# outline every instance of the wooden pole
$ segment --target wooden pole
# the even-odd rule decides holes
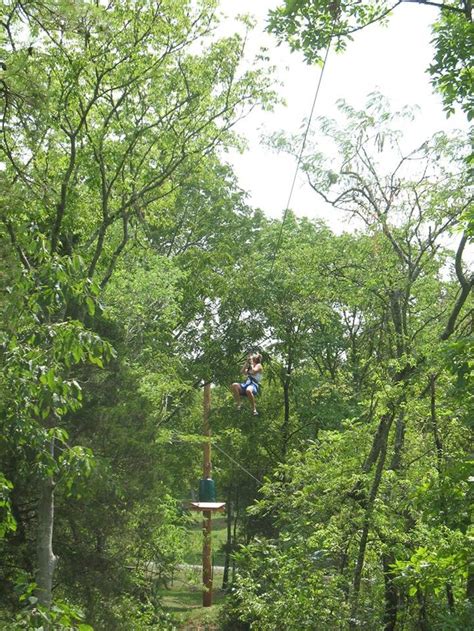
[[[203,571],[203,607],[210,607],[212,604],[212,543],[211,539],[212,527],[212,512],[208,510],[203,512],[203,555],[202,559]],[[203,432],[206,439],[203,445],[203,479],[211,478],[211,431],[209,421],[211,394],[210,383],[204,384],[204,402],[203,417],[204,423]]]
[[[204,387],[203,431],[204,435],[206,439],[203,445],[203,477],[204,479],[212,477],[211,472],[211,430],[209,422],[209,418],[211,399],[210,384],[205,384]]]
[[[212,544],[211,540],[212,532],[212,511],[203,511],[203,598],[202,602],[204,607],[208,607],[212,606]]]

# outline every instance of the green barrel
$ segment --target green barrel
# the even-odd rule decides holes
[[[215,482],[210,478],[205,479],[201,479],[199,483],[199,502],[216,502],[216,495]]]

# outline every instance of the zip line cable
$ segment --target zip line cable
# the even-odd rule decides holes
[[[320,74],[313,99],[312,104],[301,147],[297,161],[295,171],[292,182],[287,202],[282,219],[277,242],[272,258],[269,276],[272,274],[276,258],[282,242],[284,224],[288,213],[296,182],[302,157],[313,116],[316,104],[319,94],[331,44],[332,40],[332,34],[326,49]],[[258,479],[236,460],[215,443],[213,443],[213,446],[254,480],[262,487],[264,483]]]
[[[263,482],[258,479],[244,467],[240,463],[227,453],[220,447],[216,443],[212,442],[212,447],[216,448],[219,451],[240,468],[248,475],[252,478],[261,486],[263,486]],[[181,440],[178,438],[172,438],[171,441],[172,444],[187,444],[185,440]]]
[[[239,467],[252,478],[261,486],[263,486],[263,482],[262,482],[258,479],[246,469],[237,461],[228,454],[221,448],[215,443],[211,445],[216,448],[230,460]]]
[[[278,238],[276,247],[273,254],[269,275],[268,276],[270,277],[273,271],[274,266],[277,254],[280,248],[282,241],[284,224],[288,213],[296,182],[302,157],[313,116],[321,85],[332,40],[332,35],[331,35],[325,54],[319,78],[315,92],[310,112],[297,162],[294,175],[292,182],[288,199],[284,212]]]
[[[276,258],[282,242],[284,224],[288,213],[295,186],[303,153],[311,124],[316,104],[319,94],[331,44],[332,40],[332,34],[326,49],[321,70],[313,99],[311,108],[296,166],[286,206],[284,212],[277,242],[273,255],[270,270],[268,277],[272,274]],[[240,468],[248,475],[252,478],[261,486],[264,484],[259,480],[239,463],[216,444],[213,442],[213,446]]]

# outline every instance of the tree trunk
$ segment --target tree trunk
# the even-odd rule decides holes
[[[282,377],[284,404],[284,418],[282,428],[282,462],[285,462],[288,449],[288,444],[290,432],[290,383],[293,366],[292,352],[291,347],[288,351],[287,364],[285,369],[285,373]]]
[[[288,375],[285,380],[283,384],[284,406],[284,417],[282,429],[282,462],[285,462],[288,448],[289,432],[289,428],[290,406],[289,394],[290,380]]]
[[[389,547],[387,552],[382,554],[382,562],[384,573],[384,614],[383,619],[384,627],[384,631],[394,631],[396,627],[399,602],[399,592],[396,584],[394,581],[395,576],[390,567],[395,561],[395,556]],[[389,468],[394,471],[398,472],[401,467],[401,463],[405,434],[405,411],[403,407],[398,414],[395,432],[394,447],[392,457]],[[388,540],[385,545],[390,546]]]
[[[402,409],[399,414],[397,420],[395,432],[394,449],[390,465],[390,469],[394,471],[399,471],[401,467],[401,461],[404,444],[405,436],[405,411],[406,410]]]
[[[387,415],[388,414],[382,416],[376,431],[372,444],[371,449],[364,462],[362,468],[363,473],[369,473],[373,466],[377,461],[383,447],[386,447],[387,427],[393,421],[393,416]]]
[[[237,489],[234,509],[233,532],[232,537],[233,547],[235,547],[237,540],[237,526],[238,522],[239,504],[239,495]],[[232,582],[235,582],[236,568],[235,557],[232,557]]]
[[[227,515],[226,519],[227,533],[227,537],[225,547],[225,553],[224,568],[222,586],[223,590],[227,588],[229,583],[229,573],[231,556],[232,544],[232,509],[231,496],[230,492],[227,501]]]
[[[474,559],[469,559],[468,570],[468,574],[466,584],[466,597],[471,604],[474,605]]]
[[[444,448],[439,431],[437,419],[436,396],[436,374],[430,375],[430,403],[431,427],[436,448],[437,458],[437,468],[439,479],[439,497],[441,508],[443,512],[443,521],[446,525],[446,515],[448,515],[448,509],[445,495],[443,491],[444,461]],[[449,610],[453,613],[455,609],[455,601],[452,586],[449,582],[446,582],[446,597]]]
[[[417,593],[417,598],[419,606],[418,617],[418,629],[421,631],[430,631],[430,626],[427,618],[426,601],[426,597],[424,593],[419,590]]]
[[[395,562],[395,558],[391,552],[382,554],[382,561],[384,573],[384,592],[385,606],[383,624],[384,622],[384,631],[394,631],[396,627],[398,607],[398,591],[393,580],[393,572],[390,567]]]
[[[371,523],[371,518],[375,500],[377,495],[381,480],[387,452],[388,437],[395,413],[393,410],[382,418],[381,425],[383,424],[384,430],[380,437],[380,447],[376,469],[366,508],[356,564],[353,581],[351,613],[350,617],[349,628],[351,631],[357,628],[358,624],[356,619],[357,615],[361,581],[369,532]]]
[[[37,560],[38,568],[36,580],[37,584],[36,594],[41,605],[48,609],[50,608],[52,600],[52,588],[54,571],[57,563],[57,558],[53,552],[54,501],[54,481],[51,476],[41,481],[40,486],[40,496],[38,506],[38,526],[37,549]]]
[[[371,449],[362,466],[362,471],[364,474],[368,474],[379,458],[381,450],[387,446],[386,442],[388,434],[389,425],[391,425],[393,419],[393,415],[385,414],[382,417],[377,428],[376,433],[373,439]],[[362,480],[358,479],[349,493],[350,496],[359,501],[360,505],[366,507],[367,505],[367,500],[363,486]]]
[[[436,375],[430,375],[430,415],[431,427],[435,444],[437,456],[437,468],[440,479],[443,477],[443,470],[444,450],[438,427],[436,409]],[[443,498],[441,498],[442,502]]]
[[[452,614],[455,612],[455,602],[453,589],[451,583],[447,582],[446,585],[446,595],[448,606],[449,609]]]

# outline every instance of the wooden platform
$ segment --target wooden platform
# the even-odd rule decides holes
[[[190,502],[189,507],[190,510],[203,511],[209,511],[213,512],[222,511],[225,509],[225,502]]]

